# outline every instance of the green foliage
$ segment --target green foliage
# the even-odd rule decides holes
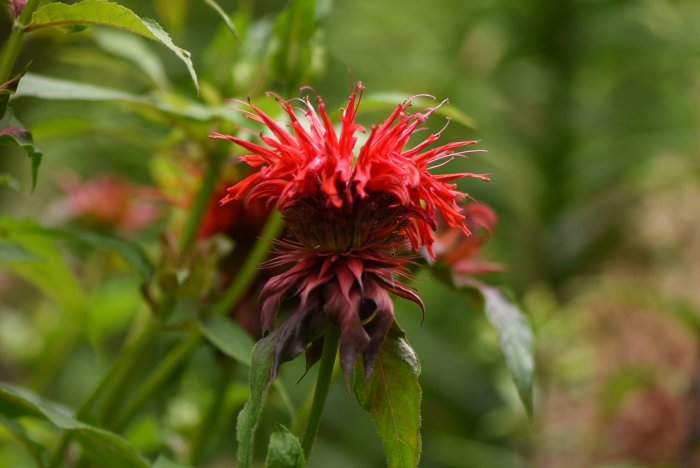
[[[489,320],[499,332],[501,348],[516,385],[520,397],[529,416],[532,416],[533,407],[532,398],[532,391],[534,368],[534,354],[532,334],[526,318],[511,302],[506,299],[501,291],[491,287],[479,288],[484,298],[484,309]]]
[[[75,317],[82,313],[85,297],[81,287],[57,246],[54,239],[46,234],[36,222],[29,220],[18,220],[7,217],[0,217],[0,240],[4,240],[6,247],[9,243],[18,255],[17,248],[22,249],[32,255],[23,259],[16,259],[6,264],[9,269],[40,290],[61,305],[65,311]]]
[[[302,468],[306,467],[302,448],[298,439],[287,428],[282,425],[278,425],[276,431],[271,434],[265,464],[265,468]]]
[[[268,58],[273,77],[285,83],[290,91],[296,88],[310,78],[312,74],[316,71],[314,61],[316,55],[321,53],[317,35],[318,18],[316,0],[292,0],[284,11],[277,17],[268,52]]]
[[[365,372],[361,363],[356,366],[354,391],[359,403],[370,415],[383,442],[388,466],[405,468],[417,466],[421,452],[420,414],[421,402],[421,388],[419,383],[420,369],[418,358],[401,331],[393,329],[383,343],[373,371],[368,380],[364,379]]]
[[[197,103],[184,98],[166,100],[155,97],[145,97],[122,91],[89,84],[31,74],[27,74],[22,81],[14,98],[28,96],[51,100],[68,100],[89,101],[122,102],[142,108],[186,118],[205,121],[218,117],[232,117],[229,113],[225,113],[222,109],[214,108],[208,108]]]
[[[78,441],[88,457],[95,462],[107,468],[121,468],[128,466],[136,468],[148,466],[147,462],[141,457],[131,444],[116,434],[88,425],[77,420],[63,408],[51,403],[44,401],[27,390],[5,386],[0,386],[0,413],[7,418],[14,419],[25,416],[42,419],[50,423],[58,429],[66,431]]]
[[[236,436],[238,443],[238,463],[241,468],[248,468],[252,466],[254,453],[254,440],[259,421],[264,405],[267,392],[271,382],[271,375],[279,337],[277,333],[273,333],[258,341],[253,349],[248,380],[250,391],[250,396],[238,416],[236,427],[237,432]]]
[[[198,321],[199,328],[207,339],[217,348],[236,361],[244,365],[248,365],[255,345],[249,334],[234,322],[220,315],[211,315],[205,320]]]
[[[74,4],[49,3],[36,11],[26,28],[26,32],[52,27],[68,27],[93,25],[113,27],[137,34],[160,43],[172,51],[185,64],[195,86],[198,91],[198,83],[197,76],[192,64],[190,53],[174,44],[169,36],[156,21],[148,19],[143,19],[127,8],[119,4],[105,0],[84,0]]]
[[[0,121],[0,146],[19,146],[24,150],[31,161],[32,187],[36,186],[38,171],[42,158],[42,153],[35,144],[30,131],[23,126],[14,116],[12,110],[8,109]]]

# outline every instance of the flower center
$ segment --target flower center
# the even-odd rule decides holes
[[[388,248],[397,248],[404,245],[406,240],[403,230],[407,222],[406,212],[395,196],[381,192],[376,192],[363,199],[355,195],[350,202],[346,202],[339,208],[329,204],[326,195],[308,196],[296,200],[294,204],[284,210],[283,214],[289,234],[308,248],[322,252],[349,253],[354,250],[377,247]]]

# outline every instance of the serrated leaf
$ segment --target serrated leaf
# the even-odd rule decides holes
[[[468,128],[476,128],[476,121],[472,118],[464,113],[457,107],[448,103],[441,103],[428,97],[420,96],[411,98],[414,107],[421,109],[437,108],[435,113],[448,118]],[[407,95],[396,92],[390,92],[386,93],[377,93],[367,94],[362,97],[362,104],[357,111],[360,113],[365,113],[377,111],[381,111],[394,108],[407,100]]]
[[[169,36],[156,21],[140,17],[127,8],[119,4],[105,0],[84,0],[74,4],[54,3],[47,4],[35,11],[25,31],[31,31],[51,27],[82,26],[95,25],[112,27],[124,30],[158,42],[168,48],[185,64],[195,86],[199,92],[198,80],[191,59],[191,53],[175,45]]]
[[[525,407],[527,414],[531,417],[533,412],[532,393],[532,386],[534,370],[533,343],[532,333],[526,318],[516,306],[507,299],[499,289],[484,286],[480,288],[484,298],[484,309],[489,320],[498,331],[502,351],[514,380],[520,397]]]
[[[223,9],[220,5],[213,0],[203,0],[206,4],[210,6],[221,18],[224,22],[227,27],[231,32],[235,38],[239,38],[238,32],[236,27],[227,13]]]
[[[145,468],[149,466],[133,446],[119,435],[88,425],[75,419],[67,409],[53,403],[45,401],[25,389],[0,384],[0,415],[13,419],[24,416],[42,419],[50,423],[57,428],[66,431],[81,445],[87,456],[101,467],[110,468],[121,468],[127,466],[137,468]]]
[[[6,145],[19,146],[24,150],[31,161],[32,181],[32,189],[35,189],[38,174],[38,170],[42,159],[42,153],[34,143],[31,133],[20,123],[15,118],[11,109],[7,109],[4,116],[0,120],[0,145]]]
[[[249,380],[250,395],[243,408],[239,413],[236,426],[238,446],[238,467],[243,468],[250,468],[253,462],[255,433],[257,428],[269,387],[275,354],[279,338],[279,334],[275,331],[266,337],[258,341],[253,349],[248,380]]]
[[[203,334],[214,346],[225,354],[241,364],[248,365],[255,345],[253,340],[248,333],[244,330],[236,323],[231,320],[217,314],[213,314],[209,317],[197,322],[199,327]]]
[[[276,431],[271,435],[265,464],[265,468],[303,468],[307,465],[304,459],[303,450],[297,437],[293,434],[283,425],[278,425]]]
[[[420,409],[422,392],[419,384],[420,366],[417,356],[400,331],[393,328],[383,343],[373,371],[368,380],[364,379],[365,371],[361,362],[356,366],[354,390],[359,404],[369,413],[382,440],[387,460],[387,466],[391,467],[412,468],[417,466],[421,454]]]

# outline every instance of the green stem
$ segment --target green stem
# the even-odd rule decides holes
[[[98,400],[103,397],[108,390],[113,389],[108,396],[110,401],[106,408],[113,408],[117,403],[124,386],[133,373],[135,365],[141,361],[140,357],[150,344],[158,329],[155,322],[150,321],[131,347],[118,358],[97,386],[76,412],[76,419],[83,420],[90,414]],[[62,465],[64,453],[70,441],[70,435],[65,432],[48,465],[49,468],[56,468]]]
[[[194,350],[199,343],[202,337],[200,331],[196,330],[188,335],[185,340],[179,342],[178,346],[174,348],[158,366],[148,377],[131,398],[123,411],[115,419],[113,424],[106,424],[107,428],[117,432],[124,428],[153,393],[158,390],[179,366],[184,359]]]
[[[275,210],[270,215],[261,233],[259,238],[245,262],[237,274],[235,281],[224,294],[220,301],[217,302],[213,309],[214,314],[224,315],[229,312],[232,308],[240,299],[250,286],[257,275],[259,266],[264,260],[273,242],[281,230],[283,224],[281,216],[279,212]]]
[[[10,78],[17,58],[19,54],[26,25],[30,23],[31,17],[38,5],[40,0],[28,0],[18,19],[14,23],[10,35],[0,53],[0,84],[5,82]]]
[[[200,188],[191,208],[189,214],[179,245],[181,253],[187,252],[194,243],[204,215],[207,208],[215,191],[220,174],[221,167],[226,158],[225,155],[217,152],[211,155],[207,170],[202,180]]]
[[[330,326],[327,330],[324,339],[322,354],[319,365],[319,370],[310,415],[302,441],[302,446],[305,458],[308,462],[318,430],[329,390],[336,358],[340,333],[338,328],[334,326]]]
[[[221,367],[221,375],[220,380],[215,390],[214,398],[199,426],[194,436],[191,446],[190,464],[193,466],[201,466],[202,462],[210,441],[211,436],[215,434],[215,430],[221,417],[221,413],[225,402],[228,388],[233,376],[236,367],[233,362],[227,360]]]

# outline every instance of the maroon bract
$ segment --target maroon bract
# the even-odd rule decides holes
[[[265,125],[272,134],[260,136],[263,144],[257,144],[238,137],[212,133],[211,137],[232,141],[251,152],[241,159],[257,171],[230,188],[222,203],[242,199],[248,204],[262,199],[268,204],[276,203],[286,223],[286,236],[279,244],[278,256],[269,262],[270,266],[293,265],[287,271],[271,278],[262,291],[260,300],[264,329],[273,329],[277,311],[284,299],[297,301],[295,310],[279,327],[280,338],[274,369],[282,362],[293,358],[307,349],[308,344],[322,338],[323,329],[330,323],[340,328],[340,360],[347,377],[359,355],[363,355],[366,372],[370,373],[382,342],[395,318],[389,292],[411,300],[423,308],[422,301],[414,290],[396,279],[406,276],[405,266],[410,260],[410,249],[415,252],[424,247],[432,254],[438,212],[448,225],[469,234],[459,203],[465,198],[452,181],[465,177],[488,178],[474,173],[432,174],[433,166],[470,151],[454,151],[476,143],[472,141],[461,141],[426,149],[440,137],[440,133],[431,134],[415,146],[407,148],[409,139],[435,110],[408,114],[411,101],[404,102],[383,122],[373,127],[366,141],[355,156],[356,132],[365,130],[355,121],[363,86],[358,84],[342,114],[340,133],[336,132],[319,97],[315,109],[307,99],[300,99],[307,124],[300,122],[291,101],[279,101],[289,118],[290,132],[252,104],[246,116]]]

